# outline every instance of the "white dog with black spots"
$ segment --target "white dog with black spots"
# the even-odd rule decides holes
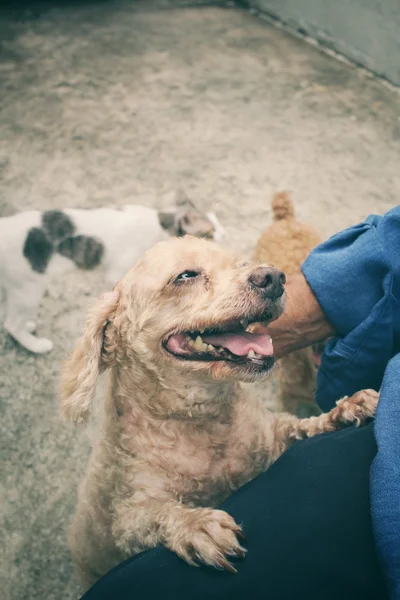
[[[104,267],[106,286],[113,286],[132,266],[145,251],[157,242],[171,235],[191,234],[220,241],[225,234],[214,213],[203,213],[197,210],[189,200],[185,199],[179,207],[162,212],[141,205],[126,205],[121,208],[75,209],[41,211],[31,210],[0,219],[0,308],[5,330],[26,349],[35,354],[43,354],[53,350],[52,340],[35,336],[36,318],[41,299],[51,279],[73,268],[91,270]]]

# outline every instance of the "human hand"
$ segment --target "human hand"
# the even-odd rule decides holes
[[[324,314],[318,301],[302,273],[288,277],[285,287],[286,295],[286,303],[284,312],[281,317],[262,329],[270,334],[273,340],[275,357],[280,358],[291,352],[324,340],[335,334],[334,330]]]

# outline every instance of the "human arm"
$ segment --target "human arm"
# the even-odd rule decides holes
[[[338,398],[364,388],[379,389],[387,363],[393,354],[400,350],[400,205],[382,217],[371,216],[363,223],[340,232],[314,250],[302,266],[302,274],[289,279],[287,308],[282,318],[267,328],[273,337],[277,357],[331,335],[337,336],[327,343],[318,377],[317,401],[325,409],[330,409]]]
[[[302,273],[287,278],[286,291],[286,307],[282,316],[268,326],[268,331],[273,339],[275,356],[279,358],[294,351],[326,339],[334,334],[334,329],[327,319],[317,299]]]

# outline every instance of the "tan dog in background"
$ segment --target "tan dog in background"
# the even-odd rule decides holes
[[[259,262],[267,262],[282,270],[287,275],[292,275],[300,272],[302,264],[312,250],[323,241],[320,236],[312,227],[296,221],[293,204],[287,192],[280,192],[274,195],[272,202],[273,223],[262,234],[258,241],[254,255],[255,260]],[[293,413],[300,408],[301,403],[307,403],[310,411],[315,404],[314,397],[316,382],[318,348],[307,347],[280,359],[279,379],[280,391],[280,398],[284,410]]]
[[[89,586],[112,567],[133,554],[163,544],[191,564],[201,563],[235,572],[229,557],[244,557],[241,527],[225,512],[214,508],[235,490],[265,470],[296,440],[364,421],[374,414],[378,396],[374,391],[359,392],[350,398],[341,400],[332,411],[318,417],[300,420],[289,414],[273,414],[240,386],[240,381],[255,381],[266,377],[274,363],[272,342],[269,335],[246,332],[251,323],[276,319],[282,313],[284,301],[284,275],[276,269],[246,263],[209,241],[185,237],[161,242],[148,251],[116,286],[117,291],[100,300],[89,316],[85,332],[65,367],[62,382],[63,412],[71,421],[80,422],[88,417],[98,377],[102,371],[109,370],[109,390],[105,404],[101,437],[95,446],[79,494],[78,506],[72,525],[70,539],[73,557],[85,585]]]

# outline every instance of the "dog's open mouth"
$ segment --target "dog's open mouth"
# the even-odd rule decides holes
[[[175,333],[169,336],[164,342],[164,348],[171,354],[180,359],[196,361],[222,361],[252,365],[264,368],[270,368],[274,363],[272,338],[267,333],[254,333],[247,331],[248,321],[239,321],[217,329],[206,329],[202,331],[191,331]]]

